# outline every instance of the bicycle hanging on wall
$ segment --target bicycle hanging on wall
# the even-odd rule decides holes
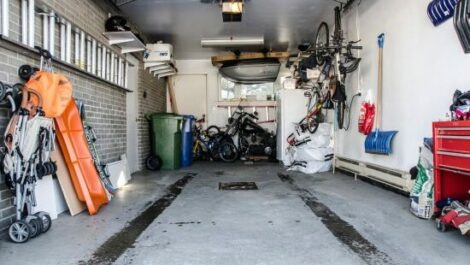
[[[358,69],[361,59],[353,55],[353,50],[361,50],[362,46],[356,45],[361,41],[347,41],[344,37],[344,33],[341,25],[342,15],[341,17],[342,8],[337,6],[334,10],[335,22],[333,35],[331,37],[328,24],[325,22],[320,23],[316,34],[314,43],[302,49],[298,56],[303,58],[307,57],[309,58],[304,60],[314,61],[313,65],[319,69],[319,73],[315,83],[305,95],[309,98],[306,116],[298,123],[298,128],[304,131],[308,130],[310,133],[314,133],[319,124],[325,120],[326,114],[322,111],[325,109],[335,109],[337,129],[348,129],[349,124],[345,126],[345,121],[346,99],[347,101],[345,82],[347,74],[351,73]]]

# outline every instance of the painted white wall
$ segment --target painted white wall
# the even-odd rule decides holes
[[[364,97],[353,105],[350,131],[337,133],[337,155],[378,164],[397,169],[406,170],[416,164],[418,157],[418,148],[422,143],[423,137],[432,137],[432,122],[445,118],[455,89],[470,90],[468,72],[470,68],[470,57],[463,52],[451,20],[436,28],[431,23],[426,12],[428,1],[388,0],[362,0],[360,5],[345,15],[343,22],[346,26],[348,39],[362,39],[363,50],[361,54],[363,59],[359,71],[348,77],[347,86],[349,97],[361,89]],[[367,92],[371,91],[374,99],[377,85],[378,48],[376,38],[381,31],[386,34],[384,55],[383,120],[382,129],[399,131],[393,143],[393,153],[390,157],[365,154],[363,145],[365,137],[357,132],[357,125],[360,103],[366,96]]]
[[[176,65],[178,69],[178,75],[198,75],[202,74],[207,76],[207,113],[206,117],[207,123],[211,125],[213,124],[221,126],[226,124],[226,115],[222,111],[217,109],[218,93],[218,69],[212,66],[211,60],[177,60]],[[191,102],[178,102],[177,105],[184,104],[191,104]]]
[[[180,74],[173,78],[174,83],[173,87],[177,105],[178,105],[178,113],[184,115],[193,115],[196,117],[201,117],[207,114],[207,79],[206,75],[202,74],[198,74],[184,75]]]
[[[219,99],[219,77],[218,68],[213,66],[210,60],[177,60],[176,65],[178,69],[178,75],[198,75],[202,74],[207,76],[207,113],[206,117],[207,125],[215,125],[223,127],[227,124],[228,112],[226,108],[221,108],[217,107]],[[265,108],[258,108],[259,116],[261,121],[266,120]],[[277,113],[271,108],[269,116],[270,119],[275,119]],[[270,130],[275,131],[275,124],[262,124]],[[189,101],[187,102],[177,102],[178,106],[181,104],[193,104]],[[251,111],[248,107],[246,111]]]

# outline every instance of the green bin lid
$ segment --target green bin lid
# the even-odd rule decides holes
[[[147,113],[144,115],[147,120],[151,120],[156,118],[157,119],[172,119],[183,120],[183,116],[178,115],[173,113]]]

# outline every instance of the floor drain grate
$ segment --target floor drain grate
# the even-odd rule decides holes
[[[219,183],[219,190],[258,190],[258,188],[255,182],[231,182],[227,183]]]

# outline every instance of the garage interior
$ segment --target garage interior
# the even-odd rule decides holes
[[[465,264],[469,263],[470,207],[470,92],[465,71],[470,65],[465,59],[470,50],[469,0],[397,1],[371,0],[1,0],[0,71],[0,259],[2,264],[428,264]]]

